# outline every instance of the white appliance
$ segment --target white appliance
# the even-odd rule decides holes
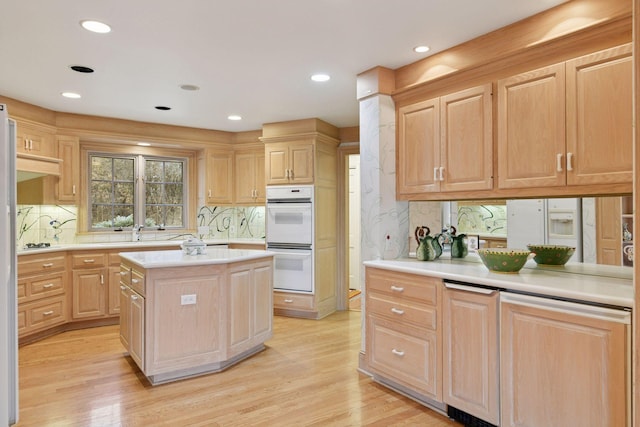
[[[3,238],[0,247],[0,274],[2,278],[2,288],[0,295],[0,425],[12,425],[16,423],[18,418],[18,372],[17,309],[17,282],[16,225],[16,141],[15,122],[9,119],[6,105],[0,103],[0,140],[2,147],[0,154],[0,170],[4,171],[5,180],[4,185],[0,185],[0,198],[5,206],[6,212],[0,216],[0,234]]]
[[[266,209],[266,238],[267,250],[274,252],[274,290],[313,293],[314,289],[314,262],[313,243],[314,235],[313,212],[313,186],[271,186],[266,189],[267,204]]]
[[[507,209],[507,246],[511,248],[526,248],[527,244],[552,244],[572,246],[577,249],[569,262],[579,262],[583,261],[582,248],[582,211],[581,206],[582,202],[580,198],[553,198],[549,199],[530,199],[510,200],[506,201]]]

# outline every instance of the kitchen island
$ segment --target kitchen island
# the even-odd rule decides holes
[[[249,357],[265,348],[264,344],[272,335],[273,303],[273,254],[268,251],[208,248],[204,255],[185,255],[181,250],[129,252],[121,252],[120,285],[120,340],[134,361],[153,385],[203,374],[220,371]]]

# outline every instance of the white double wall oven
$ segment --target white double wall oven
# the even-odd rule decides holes
[[[266,219],[266,238],[267,250],[275,253],[274,260],[274,289],[289,292],[314,293],[314,285],[314,193],[312,184],[302,186],[268,186],[266,193],[267,198]]]

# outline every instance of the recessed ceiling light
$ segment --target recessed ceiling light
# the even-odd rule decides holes
[[[196,91],[200,89],[199,87],[195,85],[185,84],[183,85],[181,85],[180,88],[187,91]]]
[[[81,98],[81,95],[77,93],[71,92],[63,92],[60,94],[64,97],[72,99],[77,99]]]
[[[111,27],[104,23],[98,21],[92,20],[84,20],[80,22],[80,23],[83,28],[89,31],[97,33],[108,33],[111,31]]]
[[[238,115],[229,115],[228,118],[228,120],[237,121],[242,120],[242,117]]]
[[[312,80],[316,82],[325,82],[329,80],[330,80],[330,76],[326,74],[315,74],[311,76],[311,80]]]
[[[140,146],[150,146],[151,144],[147,142],[138,142],[137,145]]]
[[[73,65],[69,67],[76,72],[85,73],[93,73],[94,71],[92,68],[84,66],[78,65]]]
[[[171,107],[165,106],[156,106],[154,107],[158,110],[165,111],[171,110]]]
[[[413,50],[418,53],[422,53],[427,52],[430,50],[429,46],[422,45],[420,46],[415,46]]]

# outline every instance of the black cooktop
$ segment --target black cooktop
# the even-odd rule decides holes
[[[45,242],[41,242],[39,243],[26,243],[25,245],[25,249],[31,249],[46,248],[50,247],[50,243]]]

